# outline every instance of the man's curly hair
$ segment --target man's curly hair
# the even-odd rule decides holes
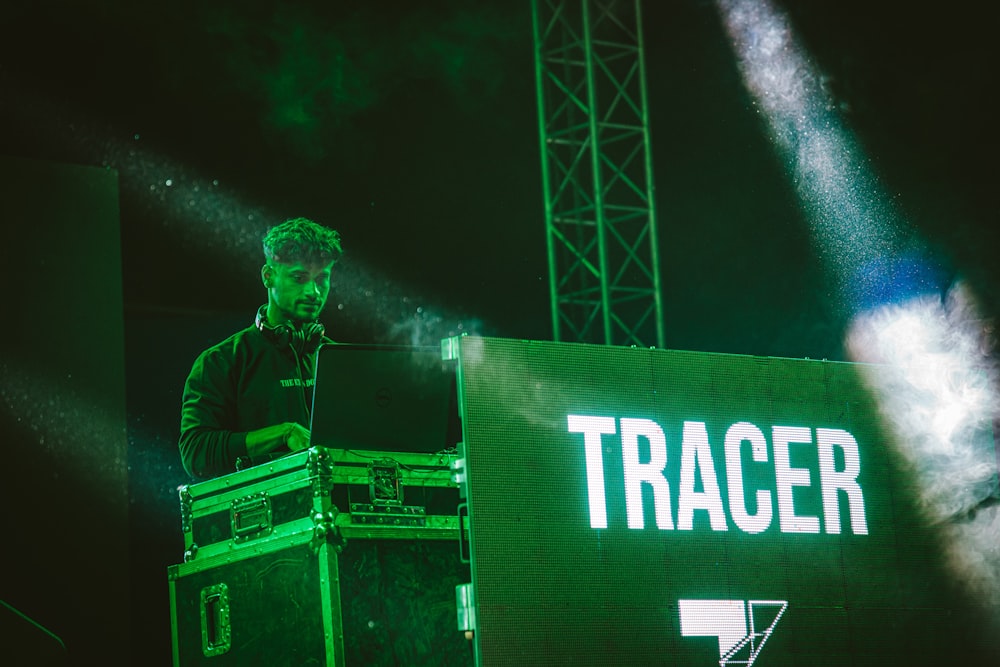
[[[323,264],[338,261],[343,253],[339,232],[320,225],[308,219],[300,217],[287,220],[269,229],[263,238],[263,252],[268,263],[275,262],[286,264],[301,262]]]

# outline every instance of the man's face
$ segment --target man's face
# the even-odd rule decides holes
[[[272,262],[263,267],[262,275],[269,294],[268,317],[272,320],[307,322],[316,320],[325,305],[329,293],[333,264],[295,263],[288,264]],[[272,321],[275,325],[280,322]]]

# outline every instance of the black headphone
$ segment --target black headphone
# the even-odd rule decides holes
[[[290,346],[300,354],[306,354],[315,351],[322,342],[325,334],[325,327],[318,321],[303,323],[300,328],[283,323],[273,327],[268,324],[266,315],[267,304],[260,306],[255,319],[255,325],[267,339],[277,346]]]

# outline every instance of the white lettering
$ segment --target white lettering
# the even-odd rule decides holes
[[[621,418],[622,451],[628,528],[641,529],[645,527],[642,503],[642,483],[651,485],[654,497],[654,508],[657,527],[661,529],[673,529],[670,493],[667,481],[663,474],[667,461],[666,441],[662,429],[653,420]],[[649,463],[639,463],[638,441],[639,437],[645,438],[649,442],[650,458]]]
[[[587,474],[589,506],[591,527],[597,529],[607,528],[607,517],[603,459],[601,443],[601,435],[611,435],[616,434],[615,419],[611,417],[597,417],[577,415],[568,415],[568,432],[584,434],[585,456]]]
[[[792,467],[791,445],[809,445],[818,465],[825,532],[834,535],[841,534],[841,492],[846,498],[851,529],[855,535],[868,535],[863,491],[858,481],[861,469],[859,446],[853,435],[842,429],[772,426],[773,470],[780,532],[820,534],[820,517],[798,514],[795,507],[796,487],[812,487],[811,467]],[[619,440],[628,528],[645,529],[642,491],[647,483],[652,491],[656,526],[662,530],[674,530],[672,499],[666,468],[668,460],[666,437],[661,426],[652,420],[643,418],[621,418]],[[695,509],[706,511],[713,531],[729,530],[705,422],[685,421],[683,426],[676,521],[677,530],[692,530]],[[736,422],[727,429],[724,440],[724,455],[730,517],[738,528],[748,534],[759,534],[770,528],[775,508],[771,489],[754,490],[755,512],[748,511],[743,462],[743,443],[749,443],[752,462],[769,463],[767,438],[759,427],[749,422]],[[583,434],[590,524],[595,530],[608,528],[603,436],[618,434],[619,420],[608,416],[567,415],[568,432]],[[640,455],[640,437],[648,444],[649,458]],[[844,463],[838,470],[838,451]]]
[[[809,468],[791,468],[789,444],[812,444],[812,436],[810,428],[796,427],[774,426],[772,432],[780,531],[788,533],[820,533],[818,517],[796,515],[794,505],[793,486],[810,486],[811,478]]]
[[[841,525],[837,491],[844,491],[848,499],[852,532],[856,535],[868,535],[862,489],[857,481],[860,470],[860,460],[857,442],[851,434],[839,429],[817,428],[816,432],[825,526],[827,534],[841,534]],[[845,468],[841,472],[835,469],[833,446],[839,447],[844,454]]]
[[[771,493],[766,490],[757,490],[755,496],[757,512],[751,515],[746,508],[741,452],[742,442],[751,443],[751,453],[754,461],[764,463],[768,461],[766,438],[758,427],[748,422],[740,422],[730,426],[725,437],[725,450],[730,512],[734,522],[742,530],[751,534],[761,533],[770,526],[773,514]]]
[[[708,439],[706,425],[702,422],[686,421],[683,428],[680,479],[678,498],[678,530],[691,530],[693,525],[693,513],[696,508],[708,511],[712,529],[716,531],[724,531],[728,529],[722,505],[721,496]],[[699,492],[694,491],[695,471],[696,465],[699,471],[703,490]]]

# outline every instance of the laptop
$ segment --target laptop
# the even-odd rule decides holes
[[[455,447],[460,437],[460,426],[457,411],[454,362],[442,361],[440,347],[419,347],[388,345],[326,344],[318,349],[310,426],[311,444],[333,448],[433,454]]]

